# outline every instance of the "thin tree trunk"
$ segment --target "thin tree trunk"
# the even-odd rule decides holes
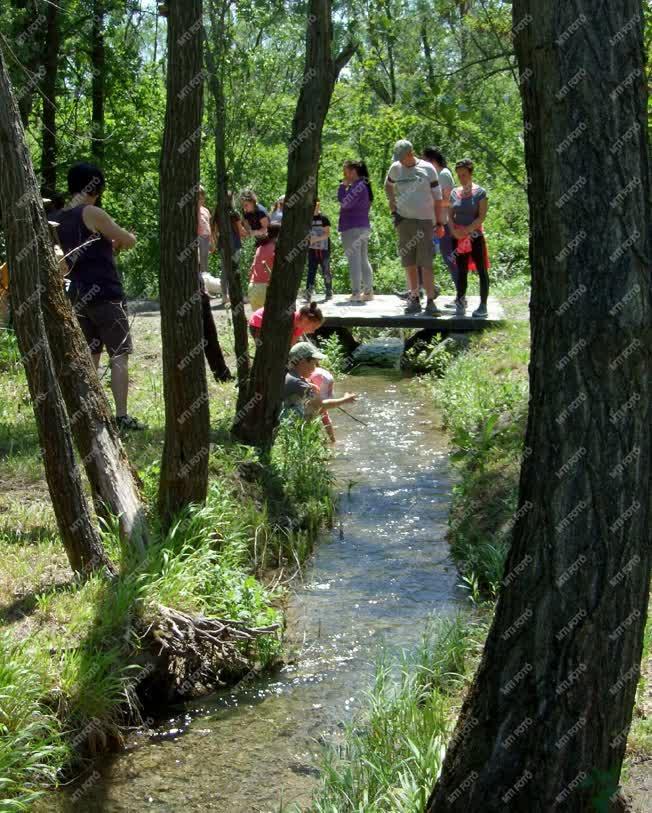
[[[204,73],[202,69],[202,0],[171,0],[168,4],[168,54],[166,115],[160,173],[160,293],[166,426],[159,489],[159,511],[164,525],[168,525],[179,511],[190,503],[200,503],[205,500],[208,482],[209,414],[203,347],[203,338],[197,245],[199,167]]]
[[[91,64],[93,69],[92,80],[92,105],[91,154],[96,163],[101,166],[104,160],[104,118],[105,84],[106,71],[105,66],[105,44],[104,39],[105,13],[105,5],[104,0],[94,0],[93,7],[93,16],[91,38]]]
[[[226,102],[224,90],[225,56],[228,45],[226,24],[230,3],[226,0],[217,3],[213,0],[209,0],[212,42],[206,49],[209,83],[215,104],[215,156],[217,196],[217,216],[221,249],[221,258],[228,283],[233,326],[238,388],[237,413],[244,408],[247,398],[247,385],[250,370],[248,340],[248,328],[243,299],[242,280],[238,267],[234,264],[231,239],[232,227],[229,211],[229,188],[226,164]]]
[[[11,270],[10,295],[16,333],[33,405],[48,485],[60,535],[72,568],[78,573],[86,573],[103,567],[112,571],[112,566],[104,550],[83,491],[80,473],[76,462],[68,417],[54,369],[41,309],[42,287],[38,268],[46,263],[55,269],[56,265],[34,173],[25,145],[22,126],[5,67],[3,54],[0,49],[0,166],[2,170],[0,181],[0,208],[4,214],[3,226],[7,244],[8,263]]]
[[[46,19],[45,50],[43,65],[45,71],[41,88],[43,99],[41,174],[42,191],[44,195],[50,196],[55,193],[57,180],[57,140],[56,117],[56,100],[60,43],[61,39],[59,7],[59,3],[48,3],[44,12]]]
[[[431,812],[528,810],[537,813],[622,809],[617,789],[636,690],[648,604],[651,556],[650,534],[651,492],[650,392],[652,343],[650,180],[646,151],[646,115],[641,4],[632,0],[602,6],[599,16],[562,0],[514,0],[513,19],[524,106],[531,223],[532,317],[531,398],[516,524],[501,591],[480,667],[465,701],[440,779],[426,808]]]
[[[332,40],[331,3],[327,0],[309,0],[306,57],[303,82],[295,113],[288,162],[288,177],[282,227],[277,247],[273,271],[267,294],[260,346],[257,350],[249,383],[247,401],[236,416],[232,431],[243,442],[263,448],[271,446],[281,407],[282,390],[292,330],[296,299],[303,274],[316,193],[321,134],[334,86],[340,71],[354,53],[355,47],[349,44],[335,60],[331,54]]]
[[[43,28],[45,19],[35,0],[24,0],[20,2],[12,0],[12,6],[13,20],[11,38],[12,46],[26,70],[27,75],[22,74],[19,82],[17,78],[14,90],[18,105],[23,126],[26,127],[32,110],[34,96],[39,80],[44,74],[42,64],[42,50]]]

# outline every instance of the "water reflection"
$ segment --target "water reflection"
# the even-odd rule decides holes
[[[334,415],[339,440],[334,465],[340,487],[339,526],[322,540],[302,585],[298,585],[289,607],[290,662],[274,676],[188,705],[153,737],[136,736],[126,752],[100,766],[102,777],[76,805],[62,796],[48,799],[48,809],[102,811],[224,811],[229,813],[278,811],[281,804],[307,804],[317,780],[320,744],[337,737],[342,725],[362,704],[380,644],[397,653],[417,642],[429,613],[447,614],[454,606],[456,575],[448,560],[445,536],[450,487],[446,450],[432,409],[408,385],[384,376],[354,377],[340,386],[361,393],[354,412],[369,425],[365,428],[339,412]]]

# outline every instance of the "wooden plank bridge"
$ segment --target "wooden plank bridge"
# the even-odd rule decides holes
[[[418,331],[429,330],[448,332],[462,332],[480,330],[489,325],[497,324],[505,320],[503,308],[495,298],[488,297],[488,318],[473,318],[471,314],[479,305],[479,296],[467,296],[468,306],[465,316],[456,316],[455,311],[444,308],[445,304],[454,302],[454,297],[440,295],[435,302],[441,312],[441,316],[431,316],[421,312],[417,314],[404,314],[405,302],[395,295],[376,295],[371,302],[351,303],[347,295],[335,295],[332,300],[325,302],[317,301],[325,319],[324,328],[372,327],[377,328],[406,328]]]

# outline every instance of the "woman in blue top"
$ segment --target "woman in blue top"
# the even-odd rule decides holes
[[[457,161],[455,168],[461,185],[452,190],[450,197],[450,225],[453,239],[452,243],[457,266],[456,293],[456,316],[465,315],[465,300],[467,288],[469,261],[472,257],[479,275],[480,289],[480,306],[471,314],[476,318],[486,318],[489,287],[488,266],[486,244],[483,232],[483,224],[488,210],[488,199],[485,189],[473,183],[473,162],[468,158]]]

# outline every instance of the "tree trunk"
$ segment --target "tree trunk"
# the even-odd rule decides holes
[[[21,73],[20,80],[16,79],[14,90],[20,113],[22,124],[26,128],[32,109],[34,96],[39,80],[44,74],[42,64],[42,47],[43,25],[45,18],[40,11],[35,0],[12,0],[13,19],[11,37],[12,46],[25,69],[25,73]]]
[[[43,97],[42,145],[41,166],[41,188],[44,195],[51,196],[55,193],[57,181],[57,141],[56,118],[56,100],[59,54],[60,48],[60,28],[59,3],[48,3],[44,12],[46,19],[45,50],[43,63],[44,73],[41,89]]]
[[[236,359],[238,390],[238,395],[236,408],[238,413],[244,408],[247,398],[247,387],[249,372],[248,326],[243,299],[242,280],[238,267],[234,265],[231,238],[232,225],[230,221],[229,188],[226,164],[226,102],[224,92],[225,57],[228,46],[226,25],[230,2],[210,0],[209,5],[212,41],[210,47],[206,47],[209,83],[215,104],[215,155],[217,198],[217,215],[221,249],[221,257],[229,287]]]
[[[296,300],[304,269],[316,193],[321,134],[335,82],[340,71],[354,53],[355,47],[349,44],[335,60],[331,54],[332,40],[331,3],[327,0],[309,0],[306,57],[303,82],[295,113],[288,162],[288,177],[282,227],[277,247],[273,271],[267,293],[260,345],[257,350],[249,383],[247,401],[236,416],[232,431],[243,442],[263,448],[271,447],[281,407],[282,390],[291,336]]]
[[[201,30],[202,0],[171,0],[168,4],[168,56],[166,116],[160,172],[160,247],[160,294],[166,427],[159,488],[159,509],[164,526],[169,525],[175,514],[190,503],[200,503],[205,500],[208,480],[209,414],[204,358],[197,246],[199,166],[204,72],[202,68],[202,35]]]
[[[93,16],[91,38],[91,62],[93,71],[92,76],[92,117],[91,140],[91,153],[94,160],[98,165],[102,166],[104,159],[104,112],[105,90],[105,46],[104,39],[105,9],[104,0],[93,0]]]
[[[55,270],[56,264],[32,166],[27,153],[21,122],[6,70],[3,55],[0,50],[0,166],[2,170],[0,181],[0,207],[4,215],[3,229],[6,237],[8,261],[11,272],[10,295],[16,333],[33,405],[48,485],[60,535],[72,568],[78,573],[87,573],[102,567],[113,570],[90,513],[76,461],[67,413],[55,373],[41,310],[41,297],[43,290],[39,276],[39,267],[47,263]]]
[[[619,808],[618,798],[608,801],[617,788],[639,672],[650,579],[651,448],[650,439],[651,308],[650,180],[646,152],[646,115],[641,4],[632,0],[601,6],[601,14],[578,15],[576,5],[559,0],[514,0],[513,20],[524,107],[531,221],[532,317],[531,398],[516,524],[501,591],[480,667],[465,701],[441,776],[428,804],[428,811],[571,810],[575,813]]]

